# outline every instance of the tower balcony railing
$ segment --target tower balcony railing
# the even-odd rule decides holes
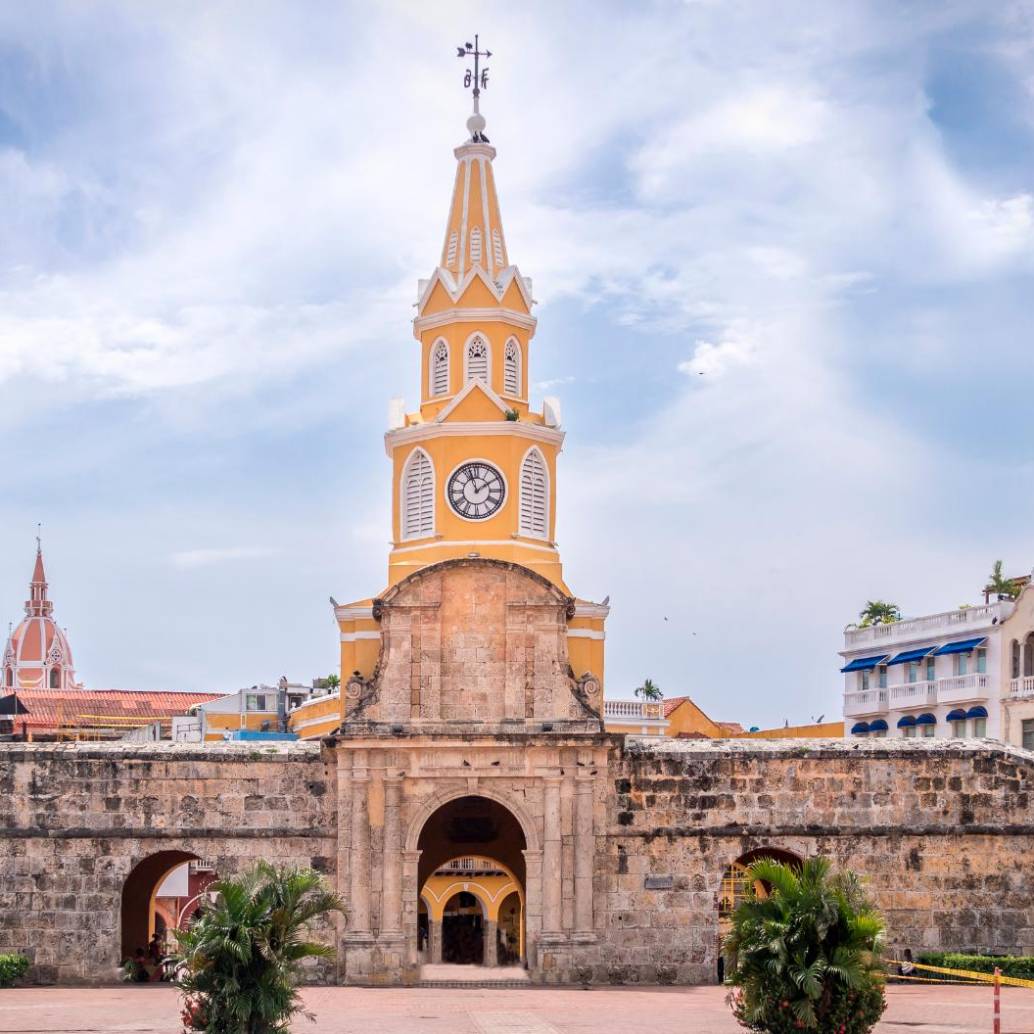
[[[921,706],[935,705],[937,701],[937,680],[930,680],[896,685],[889,688],[890,707],[895,708],[910,708]]]
[[[874,688],[868,690],[844,693],[844,716],[853,717],[883,713],[888,709],[888,690],[884,688]]]
[[[663,702],[612,700],[605,700],[604,705],[604,719],[625,720],[636,722],[647,720],[655,721],[664,719]]]
[[[937,683],[937,699],[939,703],[953,703],[985,698],[988,694],[990,683],[990,677],[984,673],[971,673],[963,675],[954,676],[939,679]]]

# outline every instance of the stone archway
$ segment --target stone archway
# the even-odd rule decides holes
[[[423,937],[418,922],[410,934],[414,954],[427,945],[419,957],[432,964],[459,960],[492,966],[498,963],[498,922],[500,905],[516,891],[523,906],[528,884],[528,838],[517,816],[494,796],[457,793],[432,808],[423,809],[421,826],[415,831],[416,881],[412,891],[424,905],[427,928]],[[481,921],[478,931],[483,938],[483,948],[476,952],[451,952],[446,942],[448,909],[459,895],[468,895],[478,903]],[[473,915],[468,903],[456,914]],[[464,928],[464,921],[456,921],[456,930]]]
[[[121,941],[120,956],[122,960],[134,958],[139,949],[146,951],[156,928],[156,898],[163,881],[175,870],[185,864],[199,860],[196,854],[181,850],[161,851],[142,860],[131,870],[124,883],[121,898]],[[164,916],[166,925],[174,925],[175,919],[169,914]]]

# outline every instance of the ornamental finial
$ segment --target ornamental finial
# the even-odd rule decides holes
[[[479,110],[479,98],[482,89],[487,89],[489,70],[487,66],[482,69],[480,65],[480,58],[491,58],[491,50],[479,51],[479,36],[475,33],[473,45],[469,42],[457,47],[457,56],[462,59],[472,57],[474,62],[473,71],[468,66],[464,78],[464,88],[472,88],[473,104],[473,113],[467,121],[467,127],[474,142],[489,142],[484,133],[486,122]]]

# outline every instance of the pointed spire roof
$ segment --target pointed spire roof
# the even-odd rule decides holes
[[[484,136],[485,118],[476,111],[467,121],[469,139],[454,150],[457,167],[440,265],[459,283],[473,268],[482,270],[494,281],[509,264],[492,164],[496,151]]]
[[[45,573],[40,538],[37,534],[37,550],[32,578],[30,585],[30,598],[26,601],[25,608],[26,616],[48,616],[52,612],[53,606],[47,595],[48,588]]]

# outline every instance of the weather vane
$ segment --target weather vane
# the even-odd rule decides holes
[[[487,89],[489,68],[480,68],[480,59],[492,57],[491,51],[481,51],[479,47],[479,36],[475,33],[473,45],[469,42],[457,47],[457,55],[460,59],[473,57],[474,66],[472,71],[468,66],[464,78],[464,88],[472,88],[473,102],[473,115],[467,123],[474,141],[488,142],[488,138],[484,135],[485,121],[479,110],[479,98],[482,89]]]

